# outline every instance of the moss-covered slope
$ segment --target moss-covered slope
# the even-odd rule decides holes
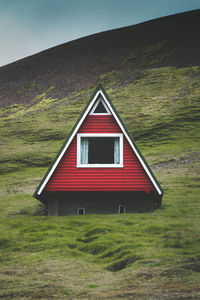
[[[200,106],[199,96],[200,90],[200,67],[179,68],[174,68],[170,67],[149,69],[143,72],[138,79],[131,80],[131,73],[129,73],[129,80],[124,82],[124,86],[121,86],[121,77],[125,74],[121,71],[115,71],[101,76],[101,81],[128,128],[138,142],[141,149],[147,152],[146,155],[149,156],[150,163],[173,159],[185,155],[189,153],[198,151],[199,144],[200,124],[199,116]],[[0,110],[1,120],[1,139],[0,166],[1,172],[7,172],[36,166],[47,167],[56,154],[64,139],[69,133],[80,113],[85,106],[91,95],[95,86],[88,90],[81,90],[73,93],[69,96],[60,100],[46,97],[46,93],[36,97],[33,101],[33,105],[15,105],[9,106]]]

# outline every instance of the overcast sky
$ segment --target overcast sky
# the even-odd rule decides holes
[[[135,24],[163,16],[200,8],[200,0],[0,0],[0,66],[7,64],[22,58],[62,43],[95,33],[111,29]]]

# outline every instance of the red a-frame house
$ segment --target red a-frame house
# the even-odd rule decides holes
[[[139,212],[152,211],[161,206],[163,191],[139,150],[102,87],[99,85],[87,106],[77,122],[68,138],[64,143],[61,149],[52,165],[49,169],[35,192],[34,196],[45,204],[47,208],[48,215],[64,215],[98,213],[110,213]]]

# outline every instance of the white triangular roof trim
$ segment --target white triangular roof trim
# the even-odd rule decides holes
[[[94,105],[94,106],[91,111],[90,114],[91,115],[111,115],[111,113],[108,108],[104,101],[103,102],[103,98],[99,98]],[[95,111],[100,102],[101,102],[104,107],[106,111],[106,113],[95,113]]]
[[[98,90],[93,99],[88,106],[80,121],[78,123],[76,127],[67,142],[48,174],[45,179],[38,191],[37,194],[40,195],[59,163],[70,144],[77,133],[79,129],[86,117],[89,113],[95,102],[99,96],[100,95],[101,95],[107,106],[124,134],[133,150],[143,167],[157,191],[161,196],[162,192],[155,180],[151,174],[144,161],[138,152],[120,121],[115,113],[112,108],[101,89],[99,90]]]

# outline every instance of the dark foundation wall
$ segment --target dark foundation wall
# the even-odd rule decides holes
[[[46,199],[48,215],[67,215],[88,214],[113,214],[121,212],[129,213],[144,212],[151,212],[157,208],[161,207],[162,196],[160,196],[156,193],[152,193],[146,194],[143,192],[54,192],[56,193],[46,195]]]

